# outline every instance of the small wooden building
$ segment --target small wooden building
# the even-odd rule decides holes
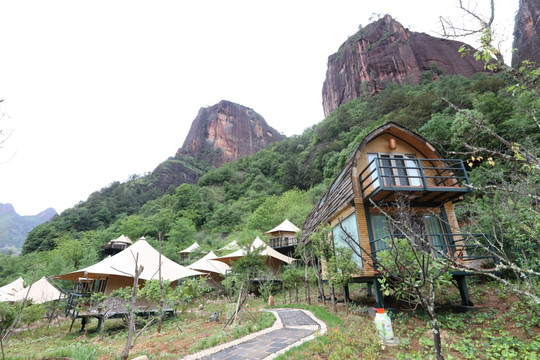
[[[457,257],[465,263],[470,264],[482,257],[473,255],[474,249],[464,242],[472,234],[462,234],[458,224],[454,210],[454,203],[462,199],[464,195],[472,190],[463,161],[454,159],[446,159],[423,137],[397,124],[389,122],[370,133],[362,140],[342,170],[307,217],[303,225],[301,239],[303,243],[309,242],[310,235],[323,223],[333,226],[333,247],[350,247],[350,241],[345,241],[344,232],[353,237],[357,248],[353,256],[360,268],[353,281],[374,284],[376,291],[376,306],[384,307],[376,264],[377,253],[387,247],[385,239],[397,236],[387,215],[397,211],[395,203],[398,198],[406,200],[409,207],[414,209],[417,224],[416,229],[430,242],[433,247]],[[472,305],[467,289],[465,280],[466,272],[455,272],[453,275],[459,287],[463,305]]]

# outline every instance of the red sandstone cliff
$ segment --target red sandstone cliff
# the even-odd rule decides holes
[[[267,148],[270,143],[282,140],[285,136],[281,134],[267,124],[264,118],[252,109],[243,106],[229,101],[222,100],[216,105],[200,109],[198,114],[192,124],[182,148],[178,150],[176,157],[180,158],[185,155],[189,155],[201,160],[204,160],[213,165],[218,166],[226,162],[231,162],[247,155],[251,155],[260,150]]]
[[[340,105],[360,96],[365,95],[371,95],[382,89],[384,83],[412,83],[416,84],[422,82],[422,73],[431,70],[436,70],[432,73],[459,74],[469,77],[478,72],[483,71],[483,63],[475,61],[472,56],[461,57],[458,50],[463,43],[455,41],[433,37],[424,33],[411,32],[387,14],[379,20],[367,26],[351,37],[339,48],[338,52],[329,57],[327,73],[322,92],[324,113],[326,117]]]
[[[529,60],[535,62],[537,66],[540,64],[540,1],[536,0],[521,0],[515,24],[513,49],[515,48],[512,58],[512,66],[519,65],[520,62],[524,60]]]

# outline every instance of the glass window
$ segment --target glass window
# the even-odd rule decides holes
[[[389,244],[382,240],[390,236],[390,232],[386,215],[380,214],[373,214],[371,215],[373,227],[373,232],[375,240],[375,250],[378,252],[387,249]]]
[[[411,186],[421,186],[421,179],[419,169],[419,161],[417,160],[415,155],[406,155],[407,160],[405,160],[405,165],[407,168],[408,175],[409,177],[409,181]]]
[[[373,185],[374,188],[379,188],[379,182],[378,175],[376,172],[376,162],[378,162],[380,175],[384,186],[413,186],[418,187],[422,185],[419,162],[414,154],[373,154],[367,154],[372,180],[374,180]]]
[[[446,252],[446,242],[445,237],[442,230],[441,223],[438,217],[434,215],[425,215],[424,218],[427,227],[427,231],[429,235],[431,245],[440,251]]]
[[[378,176],[376,168],[377,156],[377,154],[368,154],[368,159],[369,169],[371,174],[371,178],[373,182],[372,186],[374,190],[375,189],[379,188],[380,184],[379,183]]]
[[[351,248],[350,242],[354,243],[353,255],[353,259],[361,268],[363,267],[362,258],[358,255],[361,254],[361,249],[359,245],[359,238],[357,222],[355,212],[340,222],[341,226],[339,224],[334,227],[333,234],[334,247],[340,247]]]

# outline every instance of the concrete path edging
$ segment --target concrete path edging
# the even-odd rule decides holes
[[[263,359],[264,360],[269,360],[273,359],[282,354],[286,352],[290,349],[294,347],[298,346],[303,343],[311,340],[326,333],[328,329],[326,323],[319,319],[311,312],[307,310],[297,309],[303,312],[319,325],[319,328],[317,332],[304,338],[289,346]],[[292,327],[290,328],[300,328],[304,329],[308,326],[302,326]],[[274,312],[275,317],[279,316]],[[270,311],[272,310],[267,310]]]
[[[270,360],[284,353],[290,349],[323,334],[327,332],[327,327],[325,323],[316,317],[314,314],[307,310],[288,308],[277,308],[273,309],[265,309],[261,310],[270,312],[275,316],[276,320],[271,327],[229,342],[215,346],[187,356],[180,360],[195,360],[205,358],[224,350],[241,344],[253,339],[258,338],[270,333],[284,328],[301,330],[308,330],[315,333],[300,339],[294,343],[275,352],[262,359],[265,360]],[[300,311],[307,315],[312,320],[317,324],[315,325],[305,325],[285,326],[278,311]]]

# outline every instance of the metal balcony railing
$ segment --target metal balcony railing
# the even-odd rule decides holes
[[[429,245],[433,248],[431,252],[435,257],[446,257],[450,260],[460,262],[470,267],[477,268],[494,268],[497,263],[497,258],[493,253],[490,244],[490,238],[488,234],[478,233],[435,233],[433,234],[425,234],[423,238],[428,240]],[[389,249],[389,239],[404,239],[406,236],[402,234],[393,234],[378,238],[371,242],[372,255],[375,261],[379,252]],[[428,246],[425,241],[418,239],[418,246],[428,250]]]
[[[66,316],[70,316],[74,318],[77,318],[80,310],[80,303],[83,298],[88,298],[90,297],[90,293],[69,293],[68,298],[66,303],[65,312]],[[85,302],[87,301],[86,299]]]
[[[298,239],[294,237],[279,237],[277,238],[270,238],[269,243],[270,247],[274,248],[274,249],[291,246],[296,246],[298,243]]]
[[[366,167],[362,170],[359,176],[360,187],[363,199],[381,200],[391,197],[394,192],[416,193],[421,200],[440,201],[449,197],[443,193],[462,193],[471,191],[469,179],[463,161],[456,159],[423,159],[404,157],[396,158],[380,156],[382,157],[373,157]]]

